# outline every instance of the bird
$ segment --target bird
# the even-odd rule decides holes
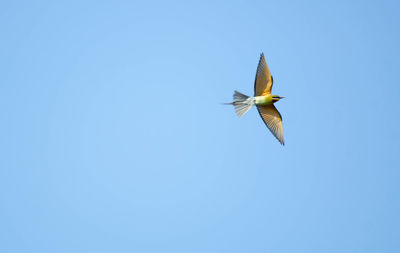
[[[282,117],[280,113],[274,105],[278,100],[285,98],[280,96],[271,94],[271,90],[273,85],[273,79],[265,59],[264,53],[261,53],[256,73],[254,88],[254,96],[252,97],[243,94],[235,90],[233,96],[233,102],[225,104],[233,105],[236,113],[238,117],[241,117],[255,105],[263,121],[269,130],[282,145],[285,145],[282,122]]]

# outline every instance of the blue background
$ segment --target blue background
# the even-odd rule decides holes
[[[400,86],[398,77],[400,52],[400,5],[394,1],[149,1],[145,2],[125,1],[1,1],[0,6],[0,144],[0,252],[330,252],[400,252]],[[254,108],[241,119],[237,118],[232,107],[220,104],[231,101],[234,88],[251,96],[260,52],[264,52],[275,81],[273,93],[288,97],[276,104],[283,117],[286,146],[281,146],[265,126]]]

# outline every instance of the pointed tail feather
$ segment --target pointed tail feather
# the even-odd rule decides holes
[[[238,117],[242,117],[254,104],[254,98],[243,94],[237,91],[234,91],[234,93],[233,98],[235,100],[231,103],[226,103],[229,104],[234,105],[235,110]]]

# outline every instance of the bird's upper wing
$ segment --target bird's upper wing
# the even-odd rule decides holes
[[[254,96],[265,96],[263,95],[271,94],[272,84],[273,86],[273,80],[270,71],[268,67],[263,53],[262,53],[258,64],[255,81],[254,90]]]
[[[281,114],[279,112],[273,104],[269,105],[257,106],[258,111],[264,122],[271,132],[278,140],[283,146],[284,144],[284,139]]]

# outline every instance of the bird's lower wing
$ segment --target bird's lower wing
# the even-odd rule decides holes
[[[271,132],[278,140],[283,146],[284,144],[284,139],[282,122],[282,118],[279,112],[273,104],[269,105],[257,106],[258,111],[261,117],[268,128]]]

